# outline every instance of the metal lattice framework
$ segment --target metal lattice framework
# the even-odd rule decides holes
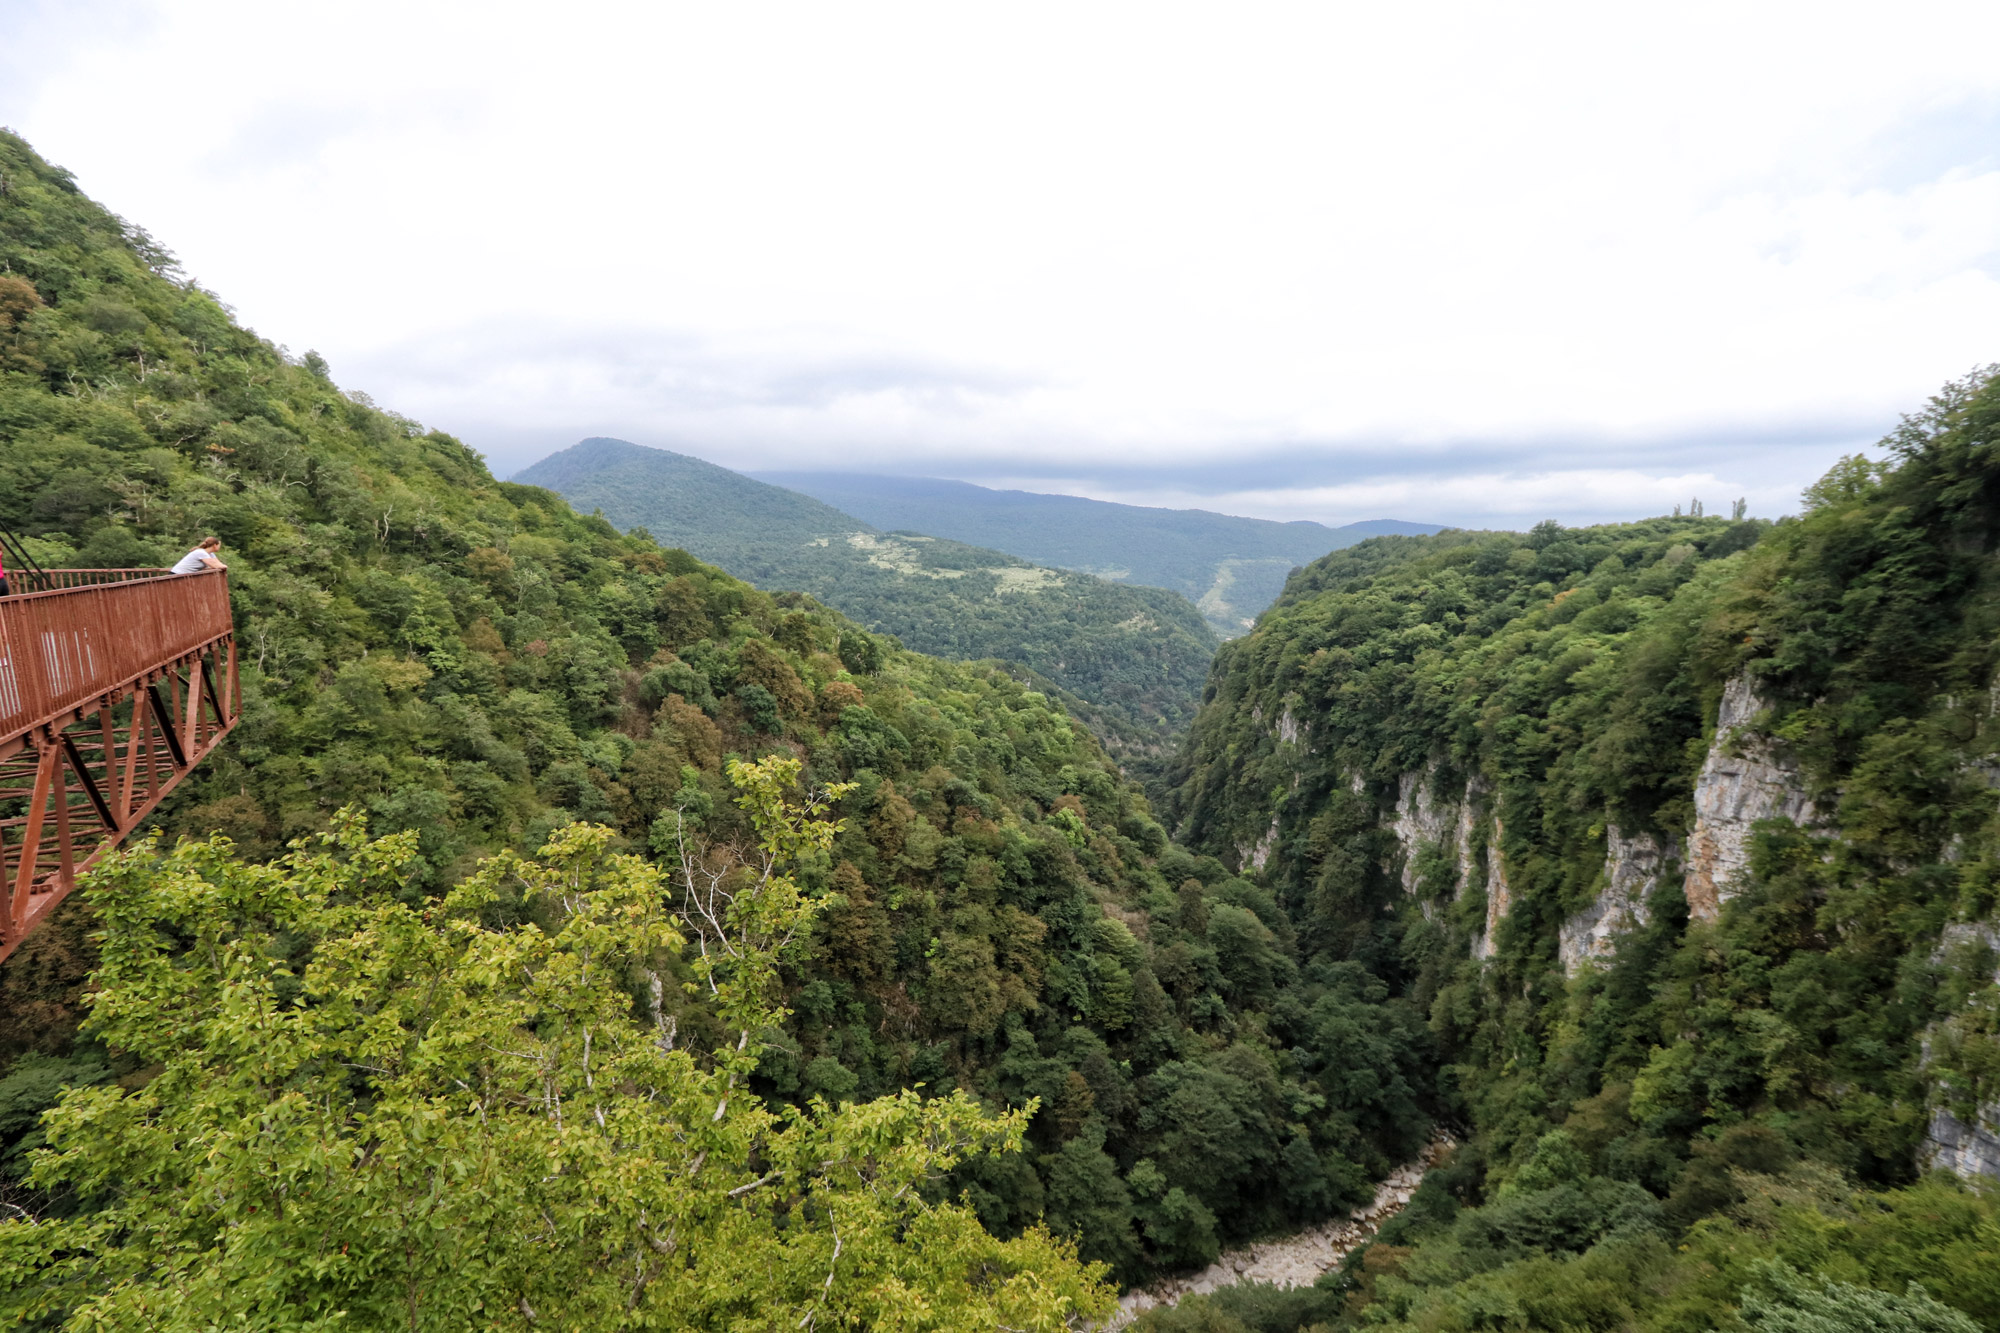
[[[39,591],[0,598],[0,962],[73,889],[77,877],[117,844],[233,729],[241,709],[226,573],[173,576],[156,571],[37,570]]]

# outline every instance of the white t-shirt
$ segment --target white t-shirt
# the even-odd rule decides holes
[[[205,548],[197,547],[186,554],[173,566],[171,572],[175,574],[191,574],[201,572],[210,567],[209,563],[213,558]]]

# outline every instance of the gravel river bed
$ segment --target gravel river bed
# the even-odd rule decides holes
[[[1120,1311],[1100,1327],[1106,1333],[1126,1326],[1147,1309],[1173,1305],[1186,1296],[1207,1293],[1241,1282],[1260,1282],[1282,1287],[1310,1285],[1374,1235],[1381,1225],[1407,1205],[1426,1171],[1455,1144],[1449,1137],[1441,1137],[1428,1144],[1415,1160],[1398,1167],[1379,1184],[1373,1201],[1349,1215],[1291,1235],[1269,1239],[1224,1252],[1215,1263],[1195,1274],[1164,1278],[1131,1291],[1120,1299]]]

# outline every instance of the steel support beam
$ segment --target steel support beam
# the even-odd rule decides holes
[[[109,689],[62,720],[41,724],[0,744],[0,963],[74,888],[77,880],[145,819],[231,731],[240,717],[233,634],[227,634]],[[178,706],[167,705],[161,688]]]

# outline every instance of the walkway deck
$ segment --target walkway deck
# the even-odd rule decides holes
[[[220,572],[175,577],[152,571],[47,570],[47,590],[0,598],[0,962],[73,889],[77,876],[119,843],[233,729],[241,710],[227,576]]]

